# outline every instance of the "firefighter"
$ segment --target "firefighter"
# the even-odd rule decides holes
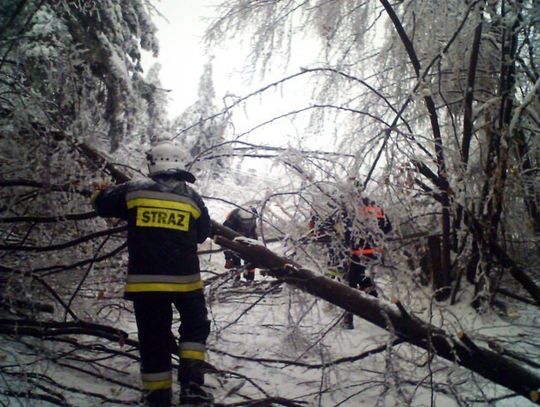
[[[146,405],[152,407],[171,406],[172,392],[171,342],[175,342],[171,330],[173,310],[172,303],[180,314],[179,343],[178,347],[180,362],[178,377],[181,386],[180,399],[181,404],[203,405],[211,402],[212,396],[203,389],[204,374],[205,344],[210,330],[196,246],[210,236],[210,219],[203,200],[187,183],[195,183],[195,176],[182,169],[182,149],[170,142],[160,142],[147,153],[149,177],[96,191],[91,199],[99,216],[120,218],[127,221],[128,229],[127,240],[129,257],[128,270],[124,296],[133,302],[140,347],[141,375]]]
[[[229,213],[224,222],[223,225],[248,238],[257,240],[256,222],[258,213],[255,207],[251,206],[248,210],[240,208],[236,208]],[[236,269],[241,266],[241,258],[235,252],[228,250],[224,251],[226,269]],[[255,276],[255,269],[251,264],[244,262],[245,270],[243,274],[246,281],[253,281]],[[240,281],[240,274],[235,274],[235,281]]]
[[[325,274],[330,278],[341,282],[344,277],[349,266],[349,251],[345,243],[342,231],[338,226],[341,221],[338,221],[339,213],[335,210],[322,221],[318,213],[312,215],[308,225],[309,229],[308,235],[314,242],[323,244],[326,260],[327,269]],[[328,205],[333,208],[332,204]]]
[[[322,217],[318,214],[313,215],[309,225],[314,241],[324,243],[326,247],[328,275],[333,279],[345,279],[350,287],[361,290],[377,298],[378,296],[373,280],[366,273],[368,267],[374,264],[382,256],[382,249],[378,243],[383,239],[382,234],[388,234],[392,229],[391,223],[381,207],[364,195],[362,185],[353,177],[339,194],[324,194],[332,198],[321,212],[326,212],[329,208],[332,212]],[[343,326],[348,329],[354,329],[353,314],[348,312],[344,314]]]
[[[374,201],[363,195],[362,188],[356,183],[356,193],[354,197],[355,206],[353,211],[349,211],[345,204],[342,219],[345,230],[344,235],[346,245],[350,248],[350,259],[347,278],[349,286],[353,288],[359,289],[377,298],[378,296],[374,283],[370,276],[366,275],[366,269],[380,259],[383,250],[378,243],[382,240],[381,232],[386,235],[392,230],[392,226],[388,218],[381,207],[377,205]],[[347,312],[344,317],[344,327],[350,330],[354,328],[352,313]]]

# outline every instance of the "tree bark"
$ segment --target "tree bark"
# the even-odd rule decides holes
[[[490,248],[491,252],[500,265],[508,269],[512,277],[521,284],[521,285],[532,297],[536,305],[540,305],[540,288],[533,279],[525,272],[523,268],[518,265],[497,242],[487,240],[485,229],[481,223],[475,218],[473,214],[468,211],[458,202],[454,201],[454,203],[458,209],[463,209],[464,213],[464,222],[468,228],[473,233],[476,243],[482,243]],[[419,179],[415,179],[415,183],[427,193],[434,193],[431,189],[420,181]],[[438,200],[441,198],[434,194],[433,197]]]
[[[268,268],[268,274],[300,289],[340,307],[386,330],[393,331],[401,339],[469,369],[487,379],[514,391],[539,405],[540,377],[528,370],[495,352],[476,345],[463,333],[458,333],[458,339],[446,332],[388,304],[368,296],[356,290],[304,268],[293,261],[279,256],[262,246],[230,240],[235,235],[240,236],[230,229],[214,222],[215,242],[237,252],[246,260],[260,268]]]
[[[441,267],[437,272],[441,274],[441,279],[448,280],[450,275],[450,252],[451,248],[450,209],[450,185],[448,180],[443,141],[435,103],[433,99],[430,95],[426,95],[423,99],[429,116],[432,132],[436,160],[438,185],[440,189],[440,202],[442,206],[441,225]],[[391,20],[393,25],[405,48],[419,82],[423,81],[425,76],[429,70],[429,65],[423,74],[421,71],[421,65],[413,43],[406,32],[392,5],[386,0],[379,0]],[[441,54],[447,51],[444,50]]]

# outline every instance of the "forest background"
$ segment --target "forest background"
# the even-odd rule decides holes
[[[186,167],[197,175],[196,187],[208,203],[217,237],[199,247],[213,324],[210,348],[211,385],[224,405],[498,405],[532,405],[540,403],[539,306],[540,302],[538,135],[540,131],[539,0],[359,1],[222,1],[204,39],[210,55],[200,74],[197,99],[172,119],[157,65],[143,71],[141,52],[159,53],[155,22],[159,17],[159,4],[141,0],[64,1],[60,0],[0,0],[0,300],[0,402],[4,405],[138,405],[137,343],[130,304],[121,299],[126,260],[125,225],[96,218],[88,199],[96,184],[121,182],[145,174],[145,151],[159,139],[173,139],[184,147]],[[308,222],[314,212],[324,217],[335,202],[349,196],[355,179],[384,207],[395,229],[386,241],[384,261],[372,269],[381,296],[376,301],[328,277],[324,247],[307,240]],[[250,89],[216,94],[212,49],[221,52],[232,44],[247,56],[236,65]],[[239,241],[219,224],[233,207],[257,206],[260,246]],[[223,264],[221,246],[232,246],[266,272],[251,286],[233,287]],[[353,331],[343,331],[339,324],[344,309],[356,313],[360,325]],[[296,60],[308,43],[317,57],[298,67]]]

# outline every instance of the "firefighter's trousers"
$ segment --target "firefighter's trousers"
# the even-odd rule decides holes
[[[141,376],[147,400],[153,405],[167,405],[172,395],[172,374],[171,351],[179,351],[180,363],[178,378],[182,387],[192,384],[200,385],[204,383],[204,373],[203,368],[205,356],[205,345],[210,329],[204,295],[202,291],[187,293],[181,293],[173,300],[155,297],[133,300],[138,332],[138,337],[140,345],[141,369]],[[179,330],[180,340],[177,348],[171,329],[173,313],[172,304],[176,307],[180,315],[181,322]]]
[[[377,255],[367,256],[362,256],[352,255],[348,275],[348,285],[353,288],[361,290],[374,297],[378,297],[373,280],[368,276],[366,274],[367,265],[375,259],[377,259]],[[349,329],[353,329],[353,314],[349,312],[346,312],[344,318],[344,323]]]

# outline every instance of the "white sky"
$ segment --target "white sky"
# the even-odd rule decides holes
[[[160,0],[155,2],[155,6],[164,17],[154,16],[154,22],[158,28],[157,35],[160,47],[160,53],[157,60],[146,55],[144,60],[146,68],[156,61],[162,65],[161,76],[163,87],[172,90],[169,94],[170,99],[169,114],[171,118],[178,115],[197,99],[197,89],[203,66],[208,60],[202,41],[205,29],[208,24],[208,19],[216,12],[214,7],[220,0]]]
[[[202,42],[203,35],[212,18],[217,15],[216,7],[221,0],[159,0],[154,4],[167,20],[154,15],[154,22],[158,28],[157,36],[160,44],[160,54],[157,60],[145,55],[144,65],[147,69],[153,62],[161,63],[161,79],[163,87],[169,90],[169,118],[175,118],[197,100],[198,86],[204,64],[210,59]],[[297,46],[293,55],[293,60],[287,70],[273,70],[273,78],[247,85],[248,75],[241,76],[240,71],[245,65],[248,45],[244,44],[242,48],[234,44],[224,44],[218,49],[212,50],[214,83],[218,106],[222,107],[222,99],[225,94],[244,96],[269,83],[288,74],[299,71],[300,66],[309,66],[313,60],[315,47],[306,46],[306,40],[301,40],[301,46]],[[274,116],[305,106],[310,90],[299,80],[288,84],[286,90],[276,89],[265,93],[263,99],[254,99],[249,110],[236,109],[233,117],[237,135]],[[287,119],[261,129],[257,134],[250,136],[250,141],[268,143],[270,134],[273,145],[290,143],[292,138],[302,133],[301,126],[293,124]],[[280,138],[280,144],[275,138]]]

